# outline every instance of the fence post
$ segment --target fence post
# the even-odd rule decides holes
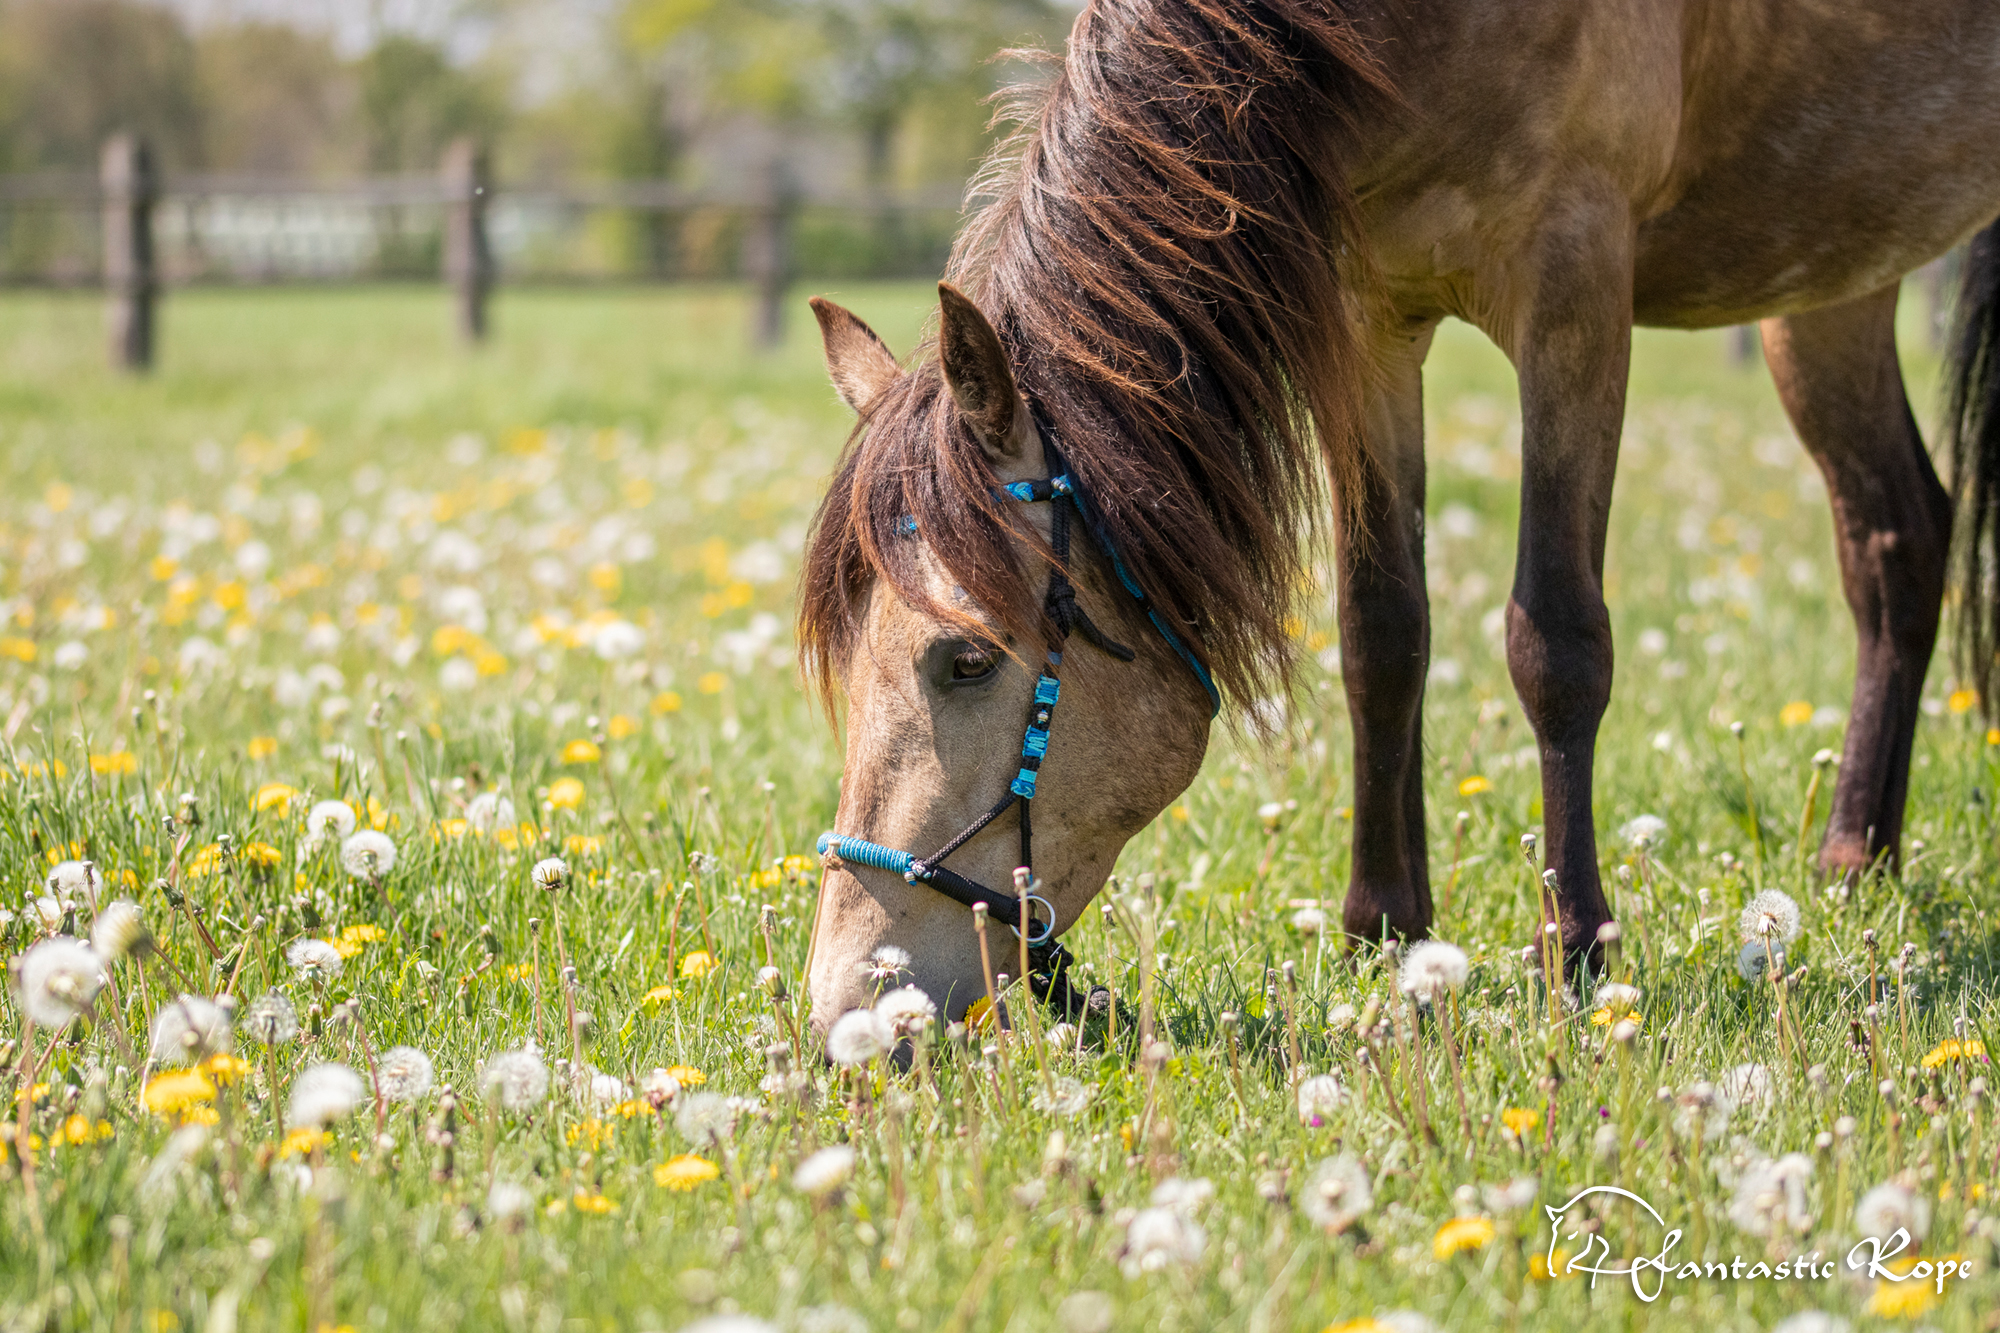
[[[126,132],[107,139],[100,155],[100,178],[103,200],[104,283],[106,290],[110,358],[115,368],[135,371],[150,368],[154,358],[155,306],[157,291],[152,220],[159,187],[152,154],[146,141]]]
[[[753,341],[761,349],[780,345],[783,335],[783,301],[790,261],[790,230],[796,195],[783,161],[775,160],[768,166],[745,246],[745,271],[754,284]]]
[[[488,158],[472,138],[459,138],[447,146],[441,169],[446,197],[446,220],[444,242],[444,269],[446,281],[453,288],[459,333],[467,342],[482,342],[487,333],[486,300],[492,281],[492,266],[487,241],[485,217],[489,195]]]

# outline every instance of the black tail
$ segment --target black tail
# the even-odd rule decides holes
[[[1979,232],[1968,246],[1946,371],[1949,390],[1946,426],[1950,434],[1955,528],[1954,580],[1958,603],[1957,646],[1961,676],[1974,683],[1990,716],[2000,702],[1995,692],[1996,652],[2000,652],[2000,221]]]

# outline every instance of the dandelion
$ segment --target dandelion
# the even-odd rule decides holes
[[[826,1037],[826,1054],[833,1062],[846,1066],[862,1065],[888,1053],[894,1046],[896,1037],[888,1022],[874,1011],[859,1009],[844,1014],[834,1022]]]
[[[1927,1235],[1931,1219],[1930,1205],[1923,1195],[1896,1181],[1889,1181],[1875,1187],[1863,1195],[1856,1208],[1854,1219],[1857,1231],[1861,1236],[1875,1238],[1887,1244],[1900,1228],[1916,1241],[1920,1241]]]
[[[107,905],[98,915],[92,929],[91,945],[108,963],[150,946],[151,937],[140,908],[127,900],[117,900]]]
[[[525,1218],[534,1206],[533,1196],[522,1186],[514,1182],[496,1181],[488,1192],[486,1210],[489,1216],[502,1223],[516,1223]]]
[[[291,1042],[297,1037],[299,1029],[298,1015],[290,1000],[280,992],[272,989],[248,1005],[238,1027],[247,1036],[265,1047],[274,1047]]]
[[[38,942],[21,958],[19,983],[24,1010],[35,1023],[51,1028],[62,1028],[90,1005],[104,982],[104,959],[89,945],[64,935]]]
[[[161,1008],[156,1015],[152,1030],[151,1055],[155,1061],[165,1064],[192,1064],[215,1054],[228,1052],[232,1044],[230,1018],[222,1006],[209,999],[184,994]]]
[[[1667,830],[1666,822],[1658,816],[1650,814],[1642,814],[1627,821],[1618,831],[1618,839],[1635,853],[1649,851],[1657,846],[1664,840]]]
[[[1120,1268],[1129,1281],[1144,1274],[1198,1262],[1206,1247],[1206,1234],[1198,1224],[1173,1208],[1149,1207],[1135,1213],[1128,1224],[1125,1241],[1120,1253]]]
[[[496,790],[487,790],[476,795],[466,806],[466,821],[475,832],[490,834],[502,828],[513,828],[517,822],[516,807],[508,798]]]
[[[1055,1076],[1046,1086],[1035,1089],[1030,1102],[1036,1110],[1063,1118],[1074,1118],[1087,1109],[1094,1097],[1094,1089],[1075,1078],[1066,1076]]]
[[[1478,1250],[1490,1243],[1496,1234],[1495,1226],[1491,1219],[1481,1216],[1466,1216],[1452,1219],[1441,1226],[1435,1234],[1432,1247],[1435,1258],[1445,1260],[1459,1253]]]
[[[911,957],[904,949],[891,945],[884,945],[877,948],[860,966],[865,976],[878,985],[896,982],[902,973],[910,969]]]
[[[1330,1074],[1321,1074],[1302,1079],[1296,1090],[1297,1113],[1302,1124],[1317,1128],[1328,1122],[1336,1111],[1347,1103],[1350,1094],[1336,1077]]]
[[[681,959],[679,974],[683,979],[698,979],[707,975],[719,966],[718,960],[707,950],[693,950]]]
[[[383,1052],[376,1066],[376,1079],[383,1099],[396,1103],[411,1103],[423,1098],[433,1088],[435,1077],[434,1065],[428,1055],[420,1049],[406,1045],[398,1045]]]
[[[1439,941],[1423,941],[1410,948],[1400,969],[1398,985],[1403,992],[1426,1004],[1433,1003],[1444,995],[1463,987],[1469,975],[1469,961],[1464,951],[1453,945]]]
[[[1790,1316],[1773,1326],[1770,1333],[1851,1333],[1851,1326],[1846,1320],[1834,1315],[1819,1311],[1804,1311]]]
[[[549,1087],[549,1072],[539,1053],[530,1047],[498,1052],[488,1059],[481,1072],[481,1085],[486,1095],[505,1111],[516,1113],[532,1111],[544,1101]]]
[[[818,1150],[801,1161],[793,1174],[793,1187],[817,1202],[825,1202],[843,1188],[852,1174],[856,1159],[855,1149],[848,1144],[836,1144]]]
[[[1788,946],[1796,942],[1802,933],[1802,918],[1799,906],[1790,896],[1779,890],[1767,889],[1755,895],[1739,915],[1738,924],[1739,937],[1744,941]]]
[[[737,1099],[714,1093],[685,1094],[678,1101],[675,1120],[677,1131],[692,1143],[703,1144],[725,1140],[733,1135],[736,1119],[744,1107]]]
[[[307,832],[315,842],[324,841],[329,835],[335,839],[345,839],[355,832],[358,822],[354,809],[344,800],[324,800],[314,804],[307,814]]]
[[[1883,1277],[1877,1280],[1869,1300],[1864,1307],[1864,1312],[1882,1318],[1914,1318],[1927,1313],[1940,1303],[1941,1297],[1923,1281]],[[1912,1258],[1883,1264],[1886,1269],[1905,1272],[1917,1262]]]
[[[1511,1107],[1503,1111],[1500,1118],[1504,1128],[1517,1139],[1525,1140],[1541,1123],[1541,1113],[1533,1108]]]
[[[1965,1040],[1950,1038],[1941,1042],[1923,1057],[1921,1064],[1928,1070],[1935,1070],[1960,1060],[1983,1060],[1987,1054],[1985,1045],[1977,1039]]]
[[[66,860],[54,866],[47,877],[46,886],[50,894],[64,900],[79,900],[92,904],[96,902],[100,880],[97,868],[93,862],[86,860]]]
[[[1338,1234],[1346,1230],[1370,1210],[1374,1200],[1371,1177],[1365,1168],[1353,1155],[1343,1154],[1320,1162],[1308,1178],[1299,1195],[1299,1209],[1312,1222],[1330,1234]]]
[[[613,1106],[625,1101],[629,1090],[623,1080],[614,1075],[598,1072],[591,1077],[589,1089],[591,1098],[601,1105]]]
[[[1811,1159],[1803,1154],[1792,1153],[1778,1159],[1758,1159],[1747,1166],[1739,1176],[1729,1213],[1732,1222],[1745,1233],[1768,1238],[1781,1227],[1797,1234],[1806,1231],[1813,1221],[1805,1190],[1813,1170]]]
[[[343,958],[337,947],[329,941],[313,938],[300,938],[287,947],[286,960],[303,981],[321,984],[339,975],[343,965]]]
[[[696,1087],[704,1085],[707,1080],[704,1072],[700,1069],[682,1064],[669,1066],[663,1071],[656,1071],[686,1087]]]
[[[367,1099],[367,1085],[354,1070],[343,1064],[329,1062],[310,1066],[294,1079],[288,1112],[288,1120],[297,1125],[308,1127],[325,1125],[350,1114]]]
[[[1715,1094],[1719,1102],[1726,1102],[1733,1110],[1747,1106],[1759,1109],[1769,1105],[1774,1091],[1770,1070],[1760,1063],[1751,1062],[1737,1065],[1719,1080]]]
[[[537,862],[531,872],[531,880],[535,887],[550,893],[558,892],[567,885],[570,873],[568,865],[560,858],[550,857]]]
[[[584,786],[579,780],[573,777],[566,776],[557,779],[550,784],[547,793],[547,801],[553,809],[575,811],[583,803],[586,793]]]
[[[657,1186],[677,1192],[688,1192],[720,1176],[720,1170],[716,1164],[694,1154],[681,1154],[655,1166],[653,1170],[653,1178]]]
[[[353,878],[375,880],[387,874],[395,863],[397,855],[395,843],[385,834],[373,829],[365,829],[346,837],[342,842],[340,856],[343,866]]]
[[[1504,1184],[1481,1186],[1481,1196],[1490,1212],[1505,1215],[1520,1212],[1531,1207],[1539,1196],[1539,1182],[1533,1177],[1518,1177]]]
[[[183,1115],[191,1109],[214,1100],[216,1087],[207,1077],[195,1070],[177,1070],[159,1074],[148,1081],[141,1095],[141,1104],[154,1114],[163,1116]]]
[[[915,1036],[936,1018],[937,1006],[922,989],[913,985],[887,992],[878,999],[874,1007],[875,1014],[888,1024],[892,1034],[897,1037]]]
[[[1289,922],[1292,929],[1309,937],[1317,937],[1325,932],[1328,922],[1327,914],[1321,908],[1309,906],[1298,909],[1292,913]]]

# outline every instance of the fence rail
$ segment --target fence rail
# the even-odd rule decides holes
[[[500,184],[491,179],[480,147],[463,139],[449,147],[438,171],[340,180],[244,173],[161,174],[142,140],[120,135],[106,143],[100,173],[50,172],[0,176],[0,286],[101,286],[111,304],[114,361],[136,370],[151,363],[154,305],[161,290],[203,284],[257,284],[397,279],[446,282],[453,291],[456,322],[468,340],[485,337],[487,297],[496,284],[529,281],[748,279],[760,292],[754,331],[760,343],[779,338],[781,291],[793,277],[924,277],[940,271],[961,217],[961,194],[952,188],[881,193],[799,186],[775,166],[714,187],[663,180]]]

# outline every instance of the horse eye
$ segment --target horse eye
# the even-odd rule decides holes
[[[997,666],[996,657],[988,650],[977,645],[967,644],[958,651],[952,661],[952,679],[957,681],[978,679],[990,674]]]

